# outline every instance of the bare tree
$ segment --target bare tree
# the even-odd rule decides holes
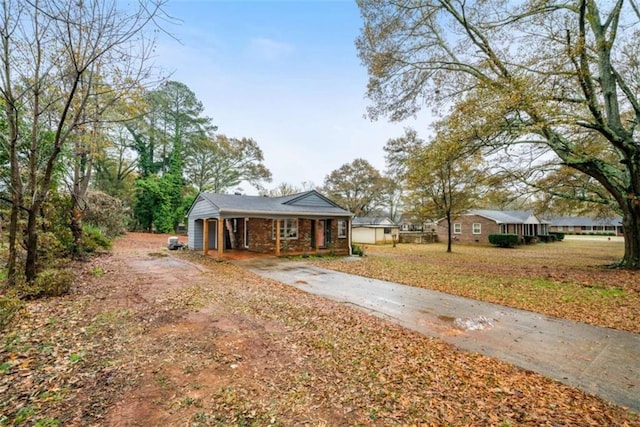
[[[7,122],[7,132],[2,137],[2,147],[9,153],[11,173],[10,182],[11,204],[10,233],[10,251],[8,263],[9,284],[15,284],[17,270],[16,259],[20,212],[26,215],[25,241],[26,253],[24,275],[27,282],[33,281],[38,271],[38,238],[36,230],[40,210],[54,182],[54,172],[58,166],[61,153],[81,127],[98,117],[88,113],[88,105],[96,106],[98,115],[109,108],[116,99],[150,76],[149,58],[154,44],[147,31],[161,14],[163,0],[140,0],[136,8],[119,9],[117,0],[56,1],[52,0],[3,0],[0,4],[0,25],[2,77],[0,83],[0,93]]]

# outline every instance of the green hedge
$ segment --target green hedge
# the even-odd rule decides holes
[[[555,236],[556,241],[560,241],[564,240],[565,234],[566,233],[560,232],[549,232],[549,235],[554,236]]]
[[[519,237],[515,234],[490,234],[488,237],[490,243],[497,246],[502,247],[513,247],[518,244]]]

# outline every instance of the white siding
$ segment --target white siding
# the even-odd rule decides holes
[[[357,243],[372,244],[376,244],[376,230],[371,228],[361,227],[356,228],[352,228],[352,242]]]

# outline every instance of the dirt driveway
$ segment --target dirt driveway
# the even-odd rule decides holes
[[[194,253],[166,251],[166,236],[131,234],[117,240],[113,254],[79,265],[76,285],[69,296],[29,302],[3,335],[0,350],[0,425],[130,426],[307,425],[319,426],[368,425],[563,425],[582,426],[605,425],[640,425],[640,420],[635,413],[548,378],[480,354],[460,350],[438,339],[429,338],[361,311],[256,275],[232,264],[217,262]]]

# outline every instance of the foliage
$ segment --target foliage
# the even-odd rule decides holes
[[[426,218],[434,221],[445,217],[448,230],[447,252],[451,252],[452,233],[451,226],[451,220],[465,211],[474,207],[483,191],[487,175],[482,157],[478,151],[471,149],[453,133],[445,130],[441,130],[432,142],[414,150],[413,154],[405,160],[407,193],[405,204],[408,208],[407,212],[423,219]],[[439,126],[446,127],[446,121]]]
[[[4,331],[4,330],[10,323],[15,316],[23,307],[23,303],[19,298],[12,296],[7,295],[3,296],[0,295],[0,332]]]
[[[519,243],[519,236],[515,234],[491,234],[487,236],[490,243],[496,246],[502,247],[509,248],[513,247]]]
[[[94,253],[101,249],[107,250],[110,249],[112,244],[108,237],[104,235],[101,228],[85,224],[83,227],[83,237],[82,242],[84,250],[88,253]]]
[[[36,279],[30,284],[25,284],[19,291],[21,298],[26,299],[30,299],[48,297],[55,297],[64,295],[68,293],[73,281],[73,274],[71,270],[58,268],[48,268],[38,273]]]
[[[86,210],[84,214],[84,221],[86,225],[90,225],[99,228],[108,238],[113,238],[121,234],[126,231],[127,215],[127,210],[124,206],[121,200],[100,191],[88,191],[86,197]]]
[[[263,153],[256,141],[250,138],[230,138],[221,134],[213,136],[203,135],[195,138],[186,150],[185,165],[186,178],[200,191],[209,191],[217,193],[223,193],[232,188],[238,186],[243,180],[259,188],[263,181],[271,182],[271,173],[263,163],[264,159]]]
[[[88,123],[97,124],[102,113],[112,107],[116,100],[123,97],[150,75],[147,63],[150,53],[147,29],[155,24],[161,13],[161,2],[143,0],[135,7],[127,7],[126,14],[114,1],[105,3],[101,0],[78,1],[66,0],[33,2],[7,1],[0,4],[0,29],[3,45],[1,61],[4,65],[0,82],[1,104],[6,122],[1,148],[9,166],[9,186],[11,209],[9,224],[9,256],[7,267],[9,285],[15,285],[21,269],[27,282],[32,283],[41,267],[39,263],[38,225],[43,207],[53,189],[61,183],[61,171],[72,170],[76,178],[88,170],[82,162],[90,162],[90,157],[84,146]],[[23,234],[26,257],[18,263],[18,239]],[[71,165],[65,162],[63,154],[70,154],[72,146],[79,161]],[[80,220],[72,209],[70,226]],[[72,194],[79,195],[74,180]]]
[[[551,235],[555,236],[556,241],[563,241],[565,236],[565,233],[563,232],[549,232],[549,235]]]
[[[352,243],[351,247],[351,251],[352,255],[358,256],[362,256],[361,257],[365,255],[364,247],[354,243]]]
[[[149,232],[153,230],[154,226],[157,231],[163,232],[167,232],[171,231],[170,209],[168,204],[169,198],[162,180],[154,175],[151,175],[145,178],[140,178],[135,182],[136,190],[136,203],[134,206],[134,213],[140,228]]]
[[[505,2],[499,3],[477,2],[472,4],[450,1],[413,3],[409,2],[390,3],[382,0],[358,1],[364,23],[357,45],[358,52],[369,73],[368,97],[373,101],[368,113],[371,117],[388,116],[393,120],[401,120],[414,114],[427,104],[449,108],[449,125],[466,141],[492,154],[505,172],[513,172],[512,179],[524,181],[562,196],[568,196],[611,205],[622,213],[627,244],[621,265],[633,269],[640,267],[640,146],[637,142],[637,125],[640,109],[637,91],[639,33],[635,29],[640,18],[636,2],[601,2],[586,0],[575,4],[521,3]],[[588,176],[587,185],[574,186],[552,178],[554,174],[564,175],[563,166]]]
[[[324,184],[322,189],[325,194],[339,205],[353,213],[356,216],[366,216],[372,213],[380,206],[381,200],[381,191],[385,183],[379,171],[372,166],[366,159],[355,159],[352,163],[345,164],[325,177]]]

